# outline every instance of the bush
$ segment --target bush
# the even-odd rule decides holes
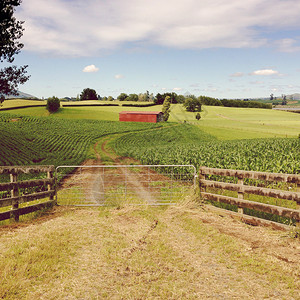
[[[52,97],[47,99],[47,110],[51,113],[57,112],[60,107],[60,102],[59,98],[58,98],[54,96]]]

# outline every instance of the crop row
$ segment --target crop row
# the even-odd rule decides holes
[[[49,118],[44,118],[26,117],[20,118],[7,114],[0,114],[0,124],[1,128],[0,135],[0,165],[52,164],[56,166],[69,164],[74,165],[80,164],[84,160],[91,145],[94,141],[102,136],[110,134],[136,131],[154,128],[161,125],[140,123],[124,123],[105,121],[77,120],[68,120]]]
[[[300,173],[300,139],[281,139],[277,138],[267,139],[257,139],[233,141],[219,141],[215,140],[192,125],[182,124],[177,126],[140,133],[128,134],[122,136],[115,140],[115,149],[119,155],[134,157],[139,160],[144,164],[191,164],[198,168],[200,166],[248,170],[296,174]]]

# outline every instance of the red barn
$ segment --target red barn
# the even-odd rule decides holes
[[[156,123],[162,121],[163,121],[163,116],[162,112],[155,112],[151,111],[147,112],[143,111],[123,111],[119,113],[119,121],[136,122],[147,122]]]

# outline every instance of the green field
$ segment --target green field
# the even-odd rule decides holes
[[[300,132],[300,114],[262,109],[232,108],[204,106],[199,122],[195,118],[195,113],[185,111],[180,104],[173,105],[169,122],[155,124],[149,123],[118,122],[118,112],[126,110],[161,111],[161,106],[143,108],[115,106],[99,107],[62,107],[58,113],[49,114],[44,107],[38,107],[4,111],[0,112],[0,124],[1,128],[0,137],[0,165],[63,165],[78,165],[88,158],[96,158],[95,153],[92,149],[96,142],[104,138],[109,140],[109,145],[120,157],[132,157],[144,164],[156,165],[165,164],[184,164],[193,165],[197,168],[203,166],[258,171],[300,174],[300,140],[298,136]]]
[[[1,136],[0,143],[1,154],[0,159],[0,165],[15,165],[38,164],[52,164],[54,165],[79,164],[87,157],[90,147],[94,144],[96,140],[105,135],[143,130],[160,126],[160,124],[134,123],[123,123],[108,121],[78,120],[71,120],[42,117],[33,117],[14,115],[7,113],[0,113]]]
[[[29,164],[79,164],[88,156],[90,147],[101,137],[117,133],[121,135],[112,143],[119,155],[135,157],[144,163],[155,164],[163,163],[204,165],[214,167],[232,168],[292,173],[299,173],[300,168],[299,164],[300,160],[299,153],[300,114],[263,109],[214,107],[205,105],[201,114],[201,120],[197,121],[194,113],[185,111],[180,103],[172,106],[169,122],[156,124],[118,122],[118,115],[121,110],[161,111],[161,106],[141,108],[116,106],[92,107],[62,107],[58,113],[50,115],[44,107],[27,108],[1,112],[0,117],[1,129],[1,138],[0,147],[2,154],[0,158],[0,165]],[[150,130],[161,126],[161,130]],[[6,105],[14,100],[4,101]]]
[[[203,131],[216,137],[221,140],[244,139],[269,138],[274,137],[297,137],[300,132],[300,114],[288,112],[263,109],[241,108],[216,107],[210,106],[203,106],[203,110],[201,114],[201,120],[197,121],[195,118],[195,113],[185,111],[181,104],[176,104],[171,106],[171,112],[169,122],[188,122],[198,126]],[[44,107],[29,108],[14,110],[13,113],[19,116],[35,116],[33,117],[43,116],[58,119],[84,119],[95,120],[118,121],[118,115],[120,111],[161,111],[161,106],[146,107],[144,108],[116,106],[92,107],[68,107],[66,106],[61,108],[57,114],[50,115]],[[4,101],[4,106],[8,106],[11,102],[14,106],[21,103],[40,103],[40,101],[18,100]],[[82,101],[82,104],[87,103],[91,104],[98,103],[103,103],[103,101]],[[62,105],[67,105],[71,103],[67,102],[66,104],[62,103]],[[4,110],[1,114],[7,113]],[[122,103],[113,101],[118,104]],[[112,102],[104,102],[110,104]]]

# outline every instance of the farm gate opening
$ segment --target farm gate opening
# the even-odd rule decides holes
[[[92,206],[100,206],[124,204],[147,205],[171,205],[176,203],[190,193],[191,189],[195,187],[196,181],[196,168],[191,165],[93,165],[89,166],[60,166],[56,168],[56,181],[58,186],[56,196],[57,203],[61,205]]]

